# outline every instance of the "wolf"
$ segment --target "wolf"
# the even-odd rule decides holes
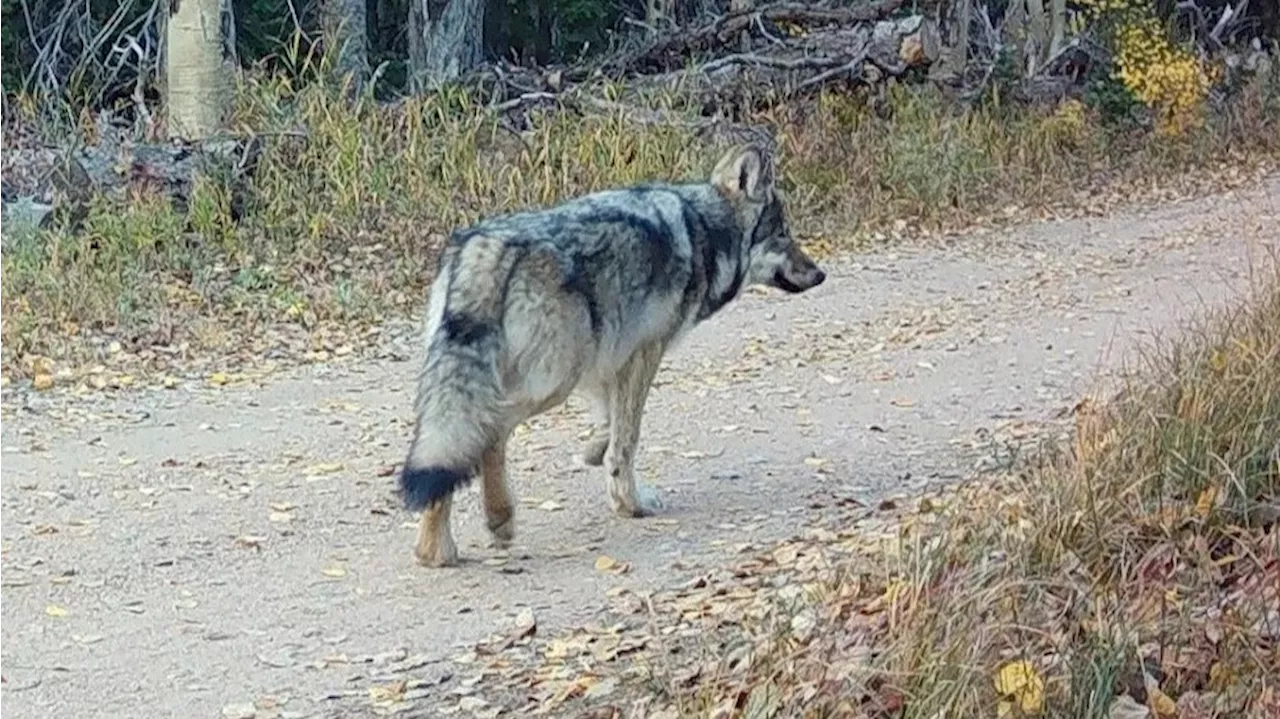
[[[578,458],[590,466],[603,466],[612,510],[623,516],[644,517],[662,508],[653,490],[635,481],[634,462],[646,397],[664,354],[695,326],[712,317],[749,285],[764,285],[799,294],[823,283],[826,274],[791,238],[784,205],[764,151],[754,143],[736,146],[720,158],[707,182],[645,183],[587,194],[545,208],[495,216],[452,232],[439,258],[426,310],[426,358],[418,380],[413,438],[398,481],[408,510],[421,513],[415,552],[419,564],[435,568],[458,564],[458,551],[449,525],[453,493],[480,474],[487,527],[499,547],[514,538],[514,507],[506,478],[504,449],[518,424],[560,405],[575,391],[590,401],[599,431]]]

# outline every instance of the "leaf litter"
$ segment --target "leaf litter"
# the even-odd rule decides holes
[[[550,634],[537,631],[531,610],[522,611],[511,629],[489,636],[449,661],[470,679],[453,683],[469,701],[450,704],[445,713],[480,716],[682,716],[680,708],[703,707],[694,714],[719,717],[777,717],[822,705],[833,717],[896,717],[910,695],[905,678],[891,670],[894,641],[935,596],[946,596],[947,572],[925,583],[900,570],[915,556],[912,546],[953,541],[997,523],[1001,532],[1029,532],[1013,479],[985,479],[917,495],[888,498],[874,510],[836,499],[833,513],[811,517],[811,524],[791,539],[745,553],[739,561],[714,568],[678,586],[648,592],[617,586],[605,592],[611,607],[591,622]],[[1053,701],[1062,666],[1057,653],[1072,625],[1064,617],[1044,622],[1040,640],[1009,648],[1017,653],[994,667],[987,683],[991,714],[1000,717],[1042,716]],[[1110,704],[1111,717],[1202,716],[1185,712],[1181,707],[1225,701],[1223,692],[1181,691],[1176,700],[1156,683],[1139,681],[1141,702],[1121,693]],[[1267,570],[1255,576],[1237,575],[1231,579],[1235,607],[1253,591],[1264,606],[1276,602],[1280,576],[1280,553],[1264,544],[1252,547]],[[1209,645],[1210,630],[1202,629],[1199,644],[1166,661],[1168,675],[1186,675],[1187,667],[1215,665],[1196,652]],[[1132,624],[1154,634],[1160,614],[1130,605]],[[594,560],[597,571],[614,574],[627,565],[605,554]],[[1012,607],[993,607],[992,624],[1015,623]],[[1204,497],[1192,497],[1184,512],[1195,517]],[[1232,681],[1220,667],[1218,685],[1229,690]],[[1224,616],[1203,620],[1204,627],[1219,626]]]

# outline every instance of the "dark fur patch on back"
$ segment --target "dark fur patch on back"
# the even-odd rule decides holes
[[[480,321],[465,313],[446,311],[442,320],[441,326],[449,341],[462,345],[473,345],[483,340],[494,332],[494,328],[490,325]]]
[[[602,331],[602,319],[598,299],[594,288],[581,262],[575,260],[566,275],[563,286],[568,291],[582,297],[587,306],[593,336],[598,338]]]

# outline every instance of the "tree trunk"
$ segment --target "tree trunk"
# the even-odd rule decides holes
[[[223,62],[222,16],[223,0],[174,0],[167,23],[165,57],[166,106],[169,136],[194,140],[205,138],[218,130],[223,120],[229,92],[228,71]]]
[[[409,58],[411,74],[411,86],[414,91],[433,89],[455,79],[480,64],[483,58],[483,27],[485,0],[447,0],[438,16],[433,14],[427,0],[413,0],[409,17]]]
[[[1049,22],[1045,12],[1044,0],[1026,0],[1027,20],[1027,60],[1025,76],[1032,77],[1036,74],[1039,67],[1047,57],[1049,33]]]
[[[529,0],[528,9],[531,19],[534,24],[533,43],[533,50],[532,54],[535,64],[544,66],[550,62],[552,50],[551,25],[552,15],[549,0]]]
[[[1065,38],[1066,18],[1066,0],[1051,0],[1051,36],[1049,57],[1055,56],[1062,49]]]
[[[343,80],[350,79],[352,92],[358,93],[361,89],[368,70],[367,9],[365,0],[323,0],[321,6],[323,26],[327,40],[334,43],[334,70],[337,77]]]

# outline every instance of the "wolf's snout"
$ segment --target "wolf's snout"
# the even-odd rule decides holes
[[[787,272],[780,270],[774,274],[773,285],[791,294],[804,292],[817,286],[825,280],[825,272],[813,265],[800,272],[793,271]]]

